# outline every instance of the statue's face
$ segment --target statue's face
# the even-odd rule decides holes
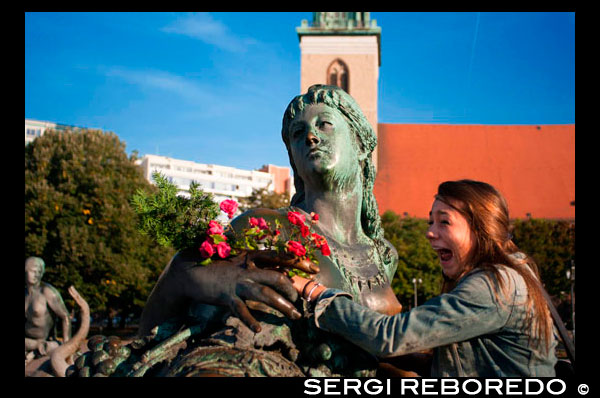
[[[27,261],[25,265],[25,275],[26,281],[28,285],[35,285],[40,283],[43,275],[42,268],[40,264],[35,261]]]
[[[357,172],[359,164],[355,142],[355,137],[343,115],[337,110],[324,104],[319,104],[308,106],[294,118],[289,127],[288,134],[290,149],[297,171],[304,181],[310,180],[315,174],[322,175],[330,175],[338,179],[349,178]]]

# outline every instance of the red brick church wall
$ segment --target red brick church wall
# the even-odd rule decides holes
[[[503,193],[508,202],[511,218],[526,218],[528,212],[533,218],[575,219],[575,125],[466,125],[378,124],[378,172],[375,184],[375,193],[381,214],[388,209],[402,215],[406,212],[412,217],[427,218],[438,184],[444,181],[466,178],[484,181],[493,185]]]

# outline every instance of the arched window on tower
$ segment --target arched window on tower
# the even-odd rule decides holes
[[[349,72],[347,67],[345,63],[339,59],[335,59],[330,65],[327,70],[327,84],[337,86],[341,88],[349,94]]]

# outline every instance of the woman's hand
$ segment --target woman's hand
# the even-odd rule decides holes
[[[302,297],[308,301],[315,301],[327,287],[318,283],[314,280],[296,275],[292,277],[292,282],[293,286],[296,290]]]

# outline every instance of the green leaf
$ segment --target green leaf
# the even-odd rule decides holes
[[[225,242],[226,240],[226,239],[223,235],[213,234],[209,236],[212,238],[214,244],[216,245],[222,242]]]
[[[206,258],[206,259],[199,262],[198,263],[199,265],[204,266],[209,265],[212,261],[213,260],[209,257],[210,258]]]

